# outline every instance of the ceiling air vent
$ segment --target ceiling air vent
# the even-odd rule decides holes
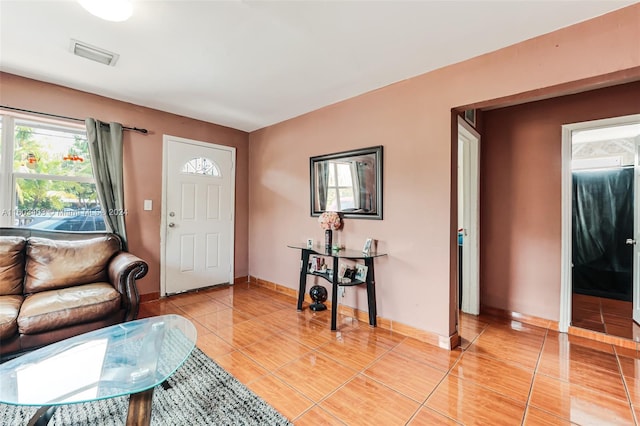
[[[88,44],[75,39],[71,39],[70,51],[75,55],[101,63],[110,66],[115,66],[115,65],[120,55]]]

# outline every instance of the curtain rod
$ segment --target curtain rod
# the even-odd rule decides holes
[[[85,120],[83,119],[53,114],[23,109],[2,105],[0,105],[0,108],[5,109],[22,112],[40,115],[44,116],[57,118],[81,122],[85,122]],[[140,128],[123,126],[123,130],[135,131],[144,134],[148,134],[148,130]]]

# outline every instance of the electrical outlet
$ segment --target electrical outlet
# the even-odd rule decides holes
[[[346,289],[345,287],[341,286],[339,287],[338,288],[338,295],[341,297],[345,297]]]

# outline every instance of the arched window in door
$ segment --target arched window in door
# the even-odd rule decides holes
[[[190,160],[185,163],[182,168],[181,172],[187,174],[194,174],[217,177],[221,177],[221,173],[219,167],[211,160],[205,157],[198,157]]]

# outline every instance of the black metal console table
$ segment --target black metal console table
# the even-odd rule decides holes
[[[306,281],[308,275],[318,276],[332,283],[331,320],[331,330],[336,331],[338,286],[347,286],[366,285],[367,291],[369,322],[370,326],[377,326],[377,315],[375,285],[374,258],[387,255],[384,253],[370,252],[368,255],[360,251],[348,249],[344,249],[337,251],[325,251],[323,247],[316,246],[312,248],[307,248],[306,244],[292,244],[287,247],[301,250],[301,262],[299,290],[297,309],[302,311],[302,306],[306,290]],[[367,268],[366,281],[354,280],[348,283],[339,282],[338,273],[339,259],[346,259],[356,261],[363,261]],[[308,268],[310,255],[314,255],[330,257],[333,259],[332,277],[327,273],[316,271],[310,271]]]

